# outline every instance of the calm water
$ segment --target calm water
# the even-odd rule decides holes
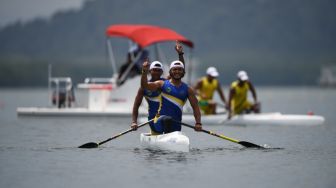
[[[336,179],[336,90],[312,88],[258,88],[258,93],[264,112],[279,111],[284,113],[306,114],[309,110],[326,118],[325,126],[306,127],[302,126],[251,126],[243,127],[204,125],[205,129],[212,130],[230,137],[255,143],[285,148],[281,150],[266,150],[244,149],[239,145],[202,133],[197,133],[187,128],[183,129],[191,141],[191,151],[187,153],[180,153],[148,150],[141,147],[139,141],[139,133],[148,131],[148,127],[142,128],[136,132],[132,132],[105,144],[100,149],[77,149],[79,145],[93,141],[102,141],[129,128],[130,119],[98,118],[51,118],[17,117],[15,109],[19,106],[46,106],[47,93],[45,89],[26,89],[0,90],[0,187],[10,188],[69,187],[77,188],[88,187],[170,187],[174,186],[183,187],[244,187],[267,188],[300,187],[304,188],[329,187],[335,187]]]

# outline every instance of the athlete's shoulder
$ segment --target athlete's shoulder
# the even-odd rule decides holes
[[[182,83],[183,87],[184,87],[188,88],[189,86],[187,83],[183,82]]]
[[[207,81],[207,78],[208,77],[204,76],[200,78],[200,81]]]
[[[238,81],[233,81],[231,84],[231,88],[233,88],[237,87],[238,83]]]

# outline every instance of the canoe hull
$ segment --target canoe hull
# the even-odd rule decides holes
[[[189,138],[183,133],[178,131],[170,133],[161,135],[150,135],[150,133],[141,133],[140,138],[141,144],[146,147],[155,148],[165,150],[175,151],[182,152],[188,152],[189,150],[190,143]]]
[[[235,116],[231,120],[227,120],[227,114],[212,115],[202,116],[202,123],[205,125],[241,125],[245,126],[252,125],[270,125],[279,126],[283,125],[288,126],[312,126],[323,125],[325,120],[324,117],[315,115],[301,115],[287,114],[283,114],[276,112],[278,113],[271,113],[251,114],[247,114]],[[182,121],[186,123],[190,123],[190,124],[194,123],[194,117],[191,115],[184,115]]]

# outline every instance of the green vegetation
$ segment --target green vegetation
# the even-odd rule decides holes
[[[86,2],[82,9],[77,11],[70,10],[56,13],[53,17],[48,20],[39,19],[26,23],[16,23],[0,29],[0,87],[17,86],[46,86],[47,65],[52,63],[56,76],[71,76],[76,82],[81,81],[86,77],[93,77],[108,76],[112,74],[111,65],[106,61],[105,32],[106,27],[113,24],[127,23],[138,24],[152,24],[171,28],[192,40],[196,44],[192,54],[200,61],[197,74],[202,74],[208,66],[215,66],[220,70],[222,83],[230,83],[235,77],[236,72],[241,69],[247,70],[256,85],[315,85],[322,64],[336,64],[336,21],[335,1],[325,0],[314,1],[298,0],[265,1],[259,0],[226,0],[222,1],[180,0],[161,1],[151,0],[138,1],[124,0],[91,0]],[[127,49],[121,46],[120,52],[125,53]],[[124,40],[114,46],[119,48],[119,44],[128,42]],[[125,54],[119,54],[121,60]]]

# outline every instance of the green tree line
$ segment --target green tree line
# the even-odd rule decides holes
[[[46,83],[40,79],[46,75],[48,64],[52,64],[57,74],[61,76],[71,76],[76,80],[80,80],[90,76],[111,76],[111,66],[106,62],[105,30],[109,25],[125,23],[136,24],[151,24],[171,28],[192,40],[195,44],[194,54],[201,62],[197,69],[199,74],[203,74],[207,66],[216,66],[222,74],[220,78],[224,84],[235,78],[235,72],[241,69],[247,70],[259,85],[315,85],[322,65],[336,63],[335,53],[336,49],[336,13],[334,9],[336,2],[331,0],[291,0],[273,1],[251,0],[213,0],[209,1],[193,0],[173,0],[167,1],[145,0],[141,1],[123,0],[87,0],[80,10],[70,10],[58,12],[48,19],[38,19],[24,23],[18,22],[0,29],[0,86],[38,86]]]

